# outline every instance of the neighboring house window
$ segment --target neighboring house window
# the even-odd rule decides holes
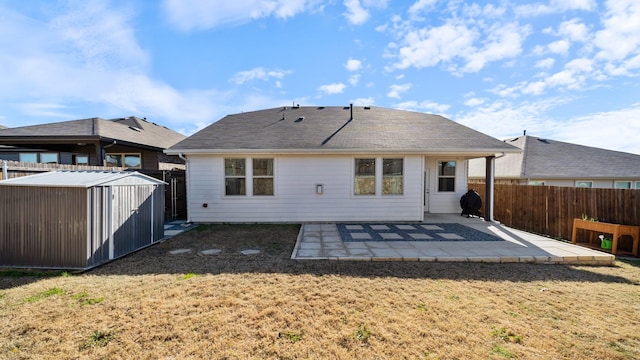
[[[71,157],[73,158],[73,163],[76,165],[89,165],[89,156],[85,154],[75,154]]]
[[[354,192],[355,195],[375,195],[376,191],[376,158],[368,158],[366,159],[355,159],[355,169]]]
[[[40,153],[40,162],[42,163],[57,164],[58,162],[58,153]]]
[[[544,186],[545,184],[545,182],[543,181],[530,181],[529,180],[528,185],[540,186]]]
[[[38,154],[36,153],[19,153],[19,160],[20,162],[31,163],[37,163],[38,161]]]
[[[635,184],[635,189],[640,189],[640,181],[637,181]]]
[[[403,195],[403,159],[383,159],[383,166],[382,195]]]
[[[631,189],[631,182],[629,181],[616,181],[614,185],[615,188],[618,189]]]
[[[455,183],[456,165],[456,161],[438,161],[438,192],[455,192]]]
[[[274,195],[274,180],[273,159],[253,159],[253,195],[257,196],[262,195]]]
[[[577,181],[576,183],[576,187],[585,188],[592,188],[593,186],[593,185],[592,181]]]
[[[53,163],[58,164],[58,153],[19,153],[19,159],[21,162],[34,163]]]
[[[133,168],[141,168],[141,155],[138,153],[106,153],[106,162],[107,166],[111,166]]]
[[[246,195],[246,176],[245,159],[225,159],[225,195],[229,196]]]

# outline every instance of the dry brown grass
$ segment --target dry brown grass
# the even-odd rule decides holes
[[[47,277],[0,277],[0,358],[13,359],[133,359],[393,359],[398,358],[421,359],[627,359],[640,358],[640,264],[620,261],[613,267],[588,267],[553,265],[451,263],[300,261],[289,260],[299,226],[283,225],[218,225],[190,232],[80,275]],[[223,254],[211,256],[169,255],[168,251],[181,248],[197,250],[220,248]],[[240,255],[239,250],[260,249],[260,255]]]

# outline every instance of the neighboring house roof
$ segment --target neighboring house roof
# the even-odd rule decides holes
[[[93,140],[98,139],[108,141],[116,140],[130,144],[140,145],[157,149],[164,149],[184,139],[185,136],[163,126],[135,117],[106,120],[99,118],[93,118],[19,127],[4,129],[0,131],[0,143],[8,144],[16,142],[40,142],[44,143],[48,141],[60,142],[72,140]]]
[[[635,178],[640,177],[640,155],[586,146],[529,136],[522,136],[505,140],[505,143],[514,145],[522,149],[522,153],[508,154],[502,158],[496,159],[495,172],[495,178],[553,179],[569,178],[574,179],[613,178]],[[470,167],[470,177],[484,177],[484,173],[474,170]]]
[[[518,151],[518,149],[506,143],[440,116],[416,112],[375,107],[296,107],[275,108],[229,115],[214,123],[173,146],[164,152],[171,154],[266,152],[295,153],[344,152],[387,152],[469,154],[479,155]]]
[[[159,185],[165,183],[160,180],[154,178],[137,172],[88,171],[69,171],[59,170],[0,181],[0,186],[9,185],[28,186],[51,187],[76,187],[85,188],[103,185],[133,185],[143,183]]]

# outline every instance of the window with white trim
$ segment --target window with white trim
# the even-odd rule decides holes
[[[592,188],[593,186],[593,182],[591,181],[576,181],[576,185],[574,186],[581,188]]]
[[[253,196],[274,196],[274,178],[273,159],[269,158],[254,158],[252,162],[253,188]]]
[[[376,158],[356,158],[355,161],[354,188],[354,195],[376,195]]]
[[[245,167],[246,160],[243,158],[224,158],[225,168],[225,195],[230,196],[241,196],[246,195],[246,165]]]
[[[438,161],[438,192],[455,192],[456,168],[456,161]]]
[[[402,158],[383,158],[382,162],[383,166],[382,173],[382,195],[403,195],[403,164],[404,162]]]
[[[619,189],[631,189],[631,182],[629,181],[615,181],[614,188]]]

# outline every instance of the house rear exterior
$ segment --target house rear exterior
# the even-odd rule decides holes
[[[342,221],[422,221],[425,212],[440,213],[460,212],[459,199],[467,190],[467,161],[472,158],[492,159],[498,153],[520,151],[517,148],[440,116],[414,112],[373,107],[296,107],[279,108],[229,115],[166,150],[168,154],[183,156],[187,159],[188,221],[199,222],[317,222]]]

